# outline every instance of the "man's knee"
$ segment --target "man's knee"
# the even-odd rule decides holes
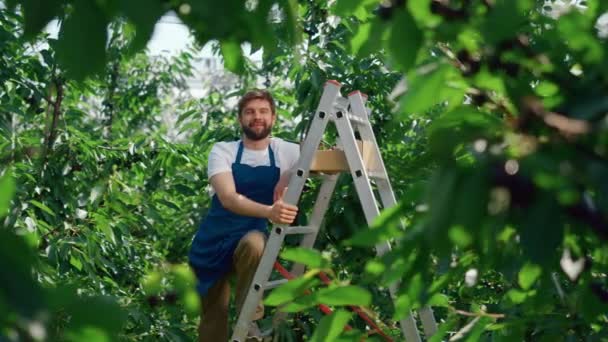
[[[255,258],[259,259],[262,255],[264,250],[265,244],[266,239],[264,234],[260,232],[256,231],[249,232],[240,240],[239,245],[240,254],[242,254],[250,258]]]

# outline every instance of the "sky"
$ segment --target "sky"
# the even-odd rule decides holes
[[[189,33],[187,26],[184,25],[174,13],[167,13],[156,23],[153,35],[147,46],[150,55],[156,56],[162,54],[176,54],[180,51],[185,49],[189,44],[193,42],[193,38]],[[44,30],[49,33],[52,38],[57,38],[60,26],[57,20],[52,20]],[[212,55],[209,45],[205,47],[201,53],[202,56],[211,57]]]
[[[169,12],[156,23],[152,37],[148,43],[147,48],[149,56],[168,55],[176,55],[181,51],[186,49],[194,40],[188,29],[173,12]],[[191,94],[195,97],[199,97],[204,96],[205,92],[201,80],[203,76],[208,74],[209,69],[204,66],[203,59],[214,59],[217,67],[217,72],[223,72],[222,59],[213,55],[211,44],[207,44],[194,57],[193,65],[195,69],[193,80],[188,80]],[[57,20],[52,20],[45,29],[52,38],[56,38],[60,28]],[[252,55],[249,54],[250,48],[248,44],[243,44],[243,52],[253,61],[260,62],[263,54],[259,51]],[[196,60],[197,57],[202,59]]]
[[[148,44],[148,49],[151,55],[157,55],[166,52],[173,54],[186,48],[193,40],[186,26],[173,14],[168,14],[164,16],[157,23],[152,38]],[[211,52],[208,48],[202,54],[211,56]]]

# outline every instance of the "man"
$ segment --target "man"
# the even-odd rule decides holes
[[[216,143],[212,148],[208,160],[208,178],[214,192],[210,210],[201,224],[192,244],[189,256],[189,261],[198,278],[197,290],[201,297],[202,308],[199,329],[199,341],[228,341],[228,312],[230,293],[229,275],[236,272],[236,308],[240,310],[264,249],[268,220],[281,224],[291,224],[297,213],[297,207],[283,202],[282,197],[288,183],[291,172],[299,157],[299,145],[269,137],[277,116],[273,97],[267,91],[254,90],[245,94],[238,103],[238,120],[243,131],[242,140]],[[263,317],[263,307],[260,303],[253,320]]]

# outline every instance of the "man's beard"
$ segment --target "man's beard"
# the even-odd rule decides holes
[[[262,140],[269,136],[271,132],[272,127],[269,125],[264,125],[264,127],[261,131],[257,132],[252,128],[248,126],[242,125],[242,129],[245,136],[251,140],[257,141]]]

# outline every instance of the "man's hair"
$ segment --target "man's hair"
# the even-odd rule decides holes
[[[274,100],[272,96],[268,91],[264,90],[257,89],[253,89],[245,93],[241,98],[238,103],[238,115],[241,116],[244,108],[250,101],[258,99],[265,100],[269,102],[271,108],[271,112],[274,114],[276,113]]]

